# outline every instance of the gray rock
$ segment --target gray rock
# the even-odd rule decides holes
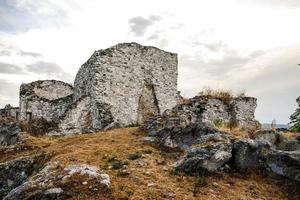
[[[266,165],[270,171],[271,171],[277,174],[299,182],[300,184],[300,151],[293,151],[289,152],[281,151],[273,151],[267,158]]]
[[[260,141],[248,139],[241,139],[241,140],[234,141],[232,154],[233,158],[233,165],[238,169],[259,168],[263,168],[265,165],[265,161],[267,157],[272,150],[272,145],[268,142],[264,141]]]
[[[281,137],[281,141],[277,144],[277,148],[278,150],[287,151],[300,151],[300,141],[295,139],[290,139],[285,137]]]
[[[278,136],[279,133],[277,131],[271,130],[260,130],[255,133],[255,139],[258,140],[265,141],[270,143],[274,145],[276,144]]]
[[[13,145],[17,143],[20,139],[20,134],[21,130],[18,123],[6,123],[0,126],[0,146]]]
[[[186,155],[174,164],[175,169],[178,169],[188,174],[194,174],[201,173],[201,170],[215,171],[219,170],[222,166],[230,160],[232,156],[231,152],[232,150],[232,145],[229,141],[229,143],[225,143],[219,142],[220,143],[215,143],[205,147],[195,147],[188,151]]]
[[[22,157],[3,163],[0,164],[0,199],[2,199],[9,191],[25,182],[26,180],[31,174],[33,170],[34,163],[34,159],[31,157]]]
[[[4,199],[5,200],[33,199],[56,199],[60,198],[62,199],[71,198],[70,190],[74,189],[71,188],[74,181],[81,182],[93,183],[94,185],[88,185],[85,187],[101,188],[108,189],[110,186],[110,177],[101,170],[96,167],[87,165],[69,165],[63,168],[57,164],[52,164],[45,167],[38,173],[32,177],[27,180],[26,182],[12,190]],[[80,191],[75,190],[74,193],[80,193]]]

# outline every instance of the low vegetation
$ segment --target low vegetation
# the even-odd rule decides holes
[[[234,94],[231,90],[221,89],[213,89],[209,87],[206,87],[204,90],[199,93],[198,92],[198,96],[203,96],[212,98],[216,98],[220,99],[225,102],[229,102],[233,99],[236,98],[245,97],[247,93],[243,92],[236,94]]]
[[[299,190],[288,180],[279,180],[268,177],[259,171],[244,173],[226,173],[220,172],[213,174],[208,174],[204,171],[200,169],[197,177],[189,176],[181,173],[172,167],[173,163],[179,158],[180,152],[171,152],[162,150],[142,141],[142,133],[136,128],[124,128],[91,134],[60,137],[53,137],[25,135],[24,139],[26,146],[26,150],[19,150],[18,155],[27,154],[37,154],[41,148],[49,157],[51,162],[58,162],[63,166],[69,164],[87,164],[99,167],[104,170],[110,176],[111,182],[111,187],[104,199],[183,199],[195,200],[198,199],[239,199],[243,198],[252,199],[272,199],[276,200],[283,199],[294,199],[300,197]],[[70,192],[74,191],[73,199],[99,199],[98,193],[84,192],[79,193],[70,187]],[[14,157],[13,152],[9,153],[1,152],[6,161]],[[78,179],[79,187],[81,183]]]

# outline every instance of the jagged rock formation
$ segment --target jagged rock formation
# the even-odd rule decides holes
[[[256,106],[256,98],[246,97],[234,98],[228,102],[221,99],[203,96],[199,96],[191,99],[184,103],[176,105],[173,109],[165,111],[162,115],[149,119],[142,129],[147,131],[149,135],[156,138],[157,142],[165,146],[172,147],[180,147],[189,146],[202,142],[201,137],[208,134],[214,134],[220,131],[213,127],[215,122],[226,124],[234,124],[237,126],[244,127],[248,129],[254,129],[258,126],[259,122],[254,118],[254,114]]]
[[[53,165],[48,165],[41,170],[40,172],[33,176],[21,185],[10,191],[8,195],[3,199],[6,200],[29,199],[69,199],[73,196],[70,196],[71,190],[73,190],[77,193],[81,193],[85,189],[77,190],[75,186],[79,184],[86,188],[90,193],[97,193],[97,191],[105,190],[103,197],[110,186],[110,177],[101,170],[96,167],[87,165],[69,165],[65,167],[60,166],[56,164],[51,164]],[[82,184],[82,182],[86,182],[88,184]]]
[[[211,172],[219,170],[221,167],[225,165],[225,163],[229,162],[232,156],[231,152],[232,150],[232,144],[229,142],[219,142],[203,147],[195,147],[190,149],[185,156],[175,163],[175,168],[184,172],[188,174],[197,174],[197,172],[201,172],[202,168]]]
[[[95,51],[91,57],[80,69],[77,75],[74,83],[75,93],[75,98],[78,99],[86,95],[90,96],[97,103],[110,105],[109,109],[115,121],[123,125],[142,123],[148,115],[154,115],[159,114],[165,110],[171,108],[177,104],[177,55],[169,52],[164,51],[154,47],[144,46],[134,43],[123,43],[104,50]]]
[[[12,123],[5,123],[0,126],[0,146],[14,145],[15,144],[20,140],[20,134],[21,130],[18,123],[10,122]]]
[[[21,157],[14,160],[3,163],[0,164],[0,199],[2,199],[9,191],[25,182],[26,180],[29,176],[31,174],[34,163],[34,159],[31,157]]]
[[[265,165],[266,159],[269,155],[272,150],[272,145],[269,143],[265,141],[258,141],[247,139],[241,139],[243,140],[238,140],[233,143],[233,164],[236,168],[241,169],[259,168],[263,168]]]

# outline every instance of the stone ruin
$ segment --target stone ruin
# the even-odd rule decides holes
[[[20,107],[16,108],[8,107],[0,111],[0,113],[4,113],[9,114],[20,121],[25,121],[29,122],[37,118],[43,118],[58,125],[56,129],[49,134],[61,134],[65,135],[70,134],[92,132],[118,126],[125,126],[143,124],[152,117],[162,115],[169,111],[177,105],[180,99],[177,89],[177,78],[178,74],[177,65],[177,54],[172,53],[161,50],[155,47],[145,46],[135,43],[121,43],[107,49],[95,51],[88,61],[82,65],[77,74],[74,82],[74,86],[60,81],[51,80],[39,81],[21,85],[20,90]],[[256,99],[251,97],[237,99],[229,105],[217,99],[212,98],[206,99],[192,99],[192,101],[197,103],[191,106],[199,106],[197,112],[201,113],[201,120],[206,121],[223,120],[225,123],[233,119],[243,126],[255,123],[254,114],[256,106]]]

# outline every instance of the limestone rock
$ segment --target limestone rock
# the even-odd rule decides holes
[[[196,174],[203,169],[210,171],[215,171],[219,170],[222,166],[230,160],[232,156],[231,152],[232,148],[232,144],[229,142],[230,143],[226,143],[218,142],[220,143],[215,143],[205,147],[195,147],[189,150],[185,156],[175,163],[175,168],[176,168],[188,174]]]
[[[294,138],[291,138],[281,137],[281,139],[279,143],[277,144],[277,148],[278,150],[287,151],[300,151],[300,141]]]
[[[30,83],[26,84],[22,84],[20,88],[20,114],[19,119],[23,121],[30,121],[34,118],[44,118],[49,121],[57,121],[58,117],[62,115],[68,107],[69,105],[73,103],[73,87],[69,84],[65,83],[61,81],[51,80],[45,80],[41,81],[37,81]]]
[[[2,199],[9,191],[18,186],[22,184],[28,177],[32,172],[33,171],[34,159],[31,157],[21,157],[14,160],[3,163],[0,164],[0,199]]]
[[[20,139],[20,134],[21,130],[18,123],[5,123],[0,126],[0,146],[13,145],[17,143]]]
[[[276,151],[272,153],[267,157],[267,159],[266,164],[268,168],[269,169],[273,172],[277,174],[288,178],[299,182],[300,184],[300,151],[293,151],[289,152],[283,151]]]
[[[75,93],[75,98],[78,99],[88,94],[94,100],[100,103],[104,103],[111,106],[110,111],[115,121],[123,125],[135,124],[138,122],[142,123],[146,118],[154,114],[158,114],[176,105],[177,99],[177,55],[173,53],[167,52],[154,47],[145,46],[135,43],[121,43],[107,49],[96,51],[87,62],[83,64],[78,72],[74,83]]]
[[[110,180],[109,176],[102,171],[96,167],[91,166],[87,165],[69,165],[65,167],[62,167],[56,164],[51,164],[53,165],[48,165],[44,168],[38,173],[29,179],[24,183],[18,187],[12,190],[3,200],[33,199],[57,199],[59,198],[64,199],[71,198],[73,194],[78,194],[86,190],[92,192],[101,189],[102,191],[108,189],[110,185]],[[83,182],[89,183],[81,186],[81,190],[79,192],[74,186],[82,183]],[[91,191],[90,187],[94,190]]]
[[[273,130],[260,130],[255,133],[255,138],[256,140],[265,141],[270,143],[274,145],[276,144],[278,135],[279,133]]]
[[[205,135],[214,135],[220,139],[229,140],[229,134],[217,130],[214,126],[215,119],[224,124],[229,123],[234,120],[241,126],[253,127],[257,122],[254,117],[254,113],[256,105],[256,99],[250,97],[234,98],[228,102],[223,101],[217,98],[211,97],[199,96],[188,100],[184,103],[179,104],[170,110],[166,110],[162,115],[150,118],[144,126],[142,126],[142,130],[148,132],[148,136],[156,138],[157,143],[161,144],[161,145],[173,148],[177,147],[185,149],[194,144],[204,143]],[[247,116],[247,120],[241,116]]]
[[[263,141],[259,141],[248,139],[240,139],[242,140],[238,140],[233,143],[233,149],[232,153],[233,159],[233,166],[239,169],[258,168],[263,168],[265,165],[265,161],[267,157],[272,150],[272,146],[269,142]]]

